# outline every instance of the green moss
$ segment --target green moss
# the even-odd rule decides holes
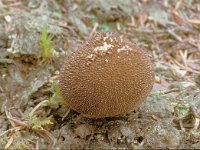
[[[35,115],[31,114],[29,114],[25,119],[26,122],[34,129],[43,129],[43,126],[50,125],[54,123],[49,119],[51,118],[40,118]]]
[[[53,96],[43,105],[45,106],[49,106],[61,104],[62,105],[66,105],[66,103],[63,98],[60,90],[59,84],[57,82],[53,82],[51,87],[53,94]]]
[[[42,57],[43,61],[49,61],[53,60],[53,59],[56,55],[56,51],[54,49],[53,36],[49,34],[48,35],[47,28],[46,26],[43,26],[41,38],[39,45],[40,43],[41,52],[40,57]]]

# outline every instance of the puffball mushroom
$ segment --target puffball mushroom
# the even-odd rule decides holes
[[[125,38],[120,37],[118,33],[108,32],[110,33],[98,33],[93,36],[75,51],[68,55],[62,68],[60,74],[60,87],[63,97],[71,109],[72,109],[82,114],[83,116],[91,118],[98,118],[111,117],[129,113],[139,106],[146,98],[152,89],[154,81],[154,72],[150,58],[146,52],[134,43]]]

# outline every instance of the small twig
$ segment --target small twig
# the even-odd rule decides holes
[[[174,31],[169,29],[170,30],[167,30],[169,34],[173,36],[177,41],[182,42],[183,41],[181,37],[177,35]]]
[[[11,117],[13,118],[9,118],[7,119],[11,120],[16,123],[19,124],[19,125],[24,127],[29,128],[29,126],[25,123],[19,119],[17,118],[15,118]]]
[[[6,145],[4,148],[7,149],[9,148],[13,141],[13,136],[12,134]]]
[[[95,23],[93,28],[89,36],[90,37],[92,37],[94,33],[95,33],[98,26],[98,23]]]
[[[69,108],[62,118],[62,121],[67,117],[71,109]]]
[[[185,131],[185,128],[183,126],[183,122],[181,118],[179,121],[179,123],[180,127],[183,132]]]
[[[183,90],[175,96],[175,98],[177,101],[181,101],[183,100],[179,98],[181,95],[187,91],[187,89],[185,89]]]
[[[181,57],[185,67],[189,66],[187,65],[187,61],[188,51],[186,49],[183,53],[183,51],[179,51]]]
[[[193,130],[196,131],[198,128],[200,123],[200,119],[199,118],[195,118],[195,121]]]
[[[38,150],[39,150],[39,140],[36,141],[36,145],[35,149]]]
[[[178,10],[181,5],[183,0],[179,0],[176,4],[175,9]]]
[[[117,30],[120,31],[121,29],[121,27],[119,23],[117,23]]]
[[[198,48],[199,53],[200,51],[200,33],[198,36],[198,45],[197,43],[198,47],[197,45]]]
[[[200,74],[200,71],[197,71],[190,68],[186,67],[182,65],[177,61],[175,59],[173,60],[172,58],[172,62],[180,67],[180,68],[185,70],[189,72]]]
[[[21,125],[20,127],[14,127],[5,131],[4,132],[0,134],[0,137],[3,136],[3,135],[9,133],[7,132],[18,131],[22,129]]]
[[[171,90],[164,91],[164,94],[168,94],[173,92],[177,92],[181,91],[177,88],[173,88],[175,89],[169,89]]]
[[[198,19],[187,19],[188,22],[194,24],[200,24],[200,20]]]
[[[50,144],[51,142],[50,149],[54,147],[57,141],[56,140],[52,134],[46,130],[45,129],[41,129],[37,130],[39,129],[33,129],[39,134],[43,133],[41,134],[43,135],[47,135],[48,137],[51,141]]]
[[[49,101],[47,100],[45,100],[36,105],[32,111],[31,110],[30,114],[34,114],[35,111],[42,105],[47,102]]]
[[[15,127],[16,126],[14,122],[10,120],[12,119],[9,118],[12,118],[12,115],[8,112],[7,107],[6,105],[4,108],[4,110],[6,114],[7,119],[8,119],[12,126],[13,127]]]
[[[152,115],[151,117],[155,120],[157,121],[162,119],[160,117],[156,115]]]

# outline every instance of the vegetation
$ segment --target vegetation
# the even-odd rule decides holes
[[[59,84],[57,82],[53,82],[51,87],[53,95],[52,96],[49,100],[46,101],[46,103],[44,103],[44,106],[51,106],[61,104],[64,106],[66,105],[66,103],[63,98],[61,94],[60,87],[59,89]]]
[[[54,48],[53,37],[53,35],[48,34],[47,29],[47,27],[45,26],[43,26],[42,31],[40,43],[41,53],[40,57],[42,58],[42,62],[44,61],[51,62],[56,55],[56,52]]]

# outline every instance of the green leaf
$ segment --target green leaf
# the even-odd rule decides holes
[[[51,122],[50,118],[46,118],[42,119],[37,117],[37,116],[32,114],[28,114],[28,115],[25,119],[26,122],[34,129],[43,129],[43,126],[50,125],[54,123],[52,122]]]
[[[43,105],[46,106],[50,106],[55,105],[61,103],[61,104],[65,103],[60,90],[59,85],[57,82],[53,82],[52,87],[51,87],[53,92],[53,96]]]

